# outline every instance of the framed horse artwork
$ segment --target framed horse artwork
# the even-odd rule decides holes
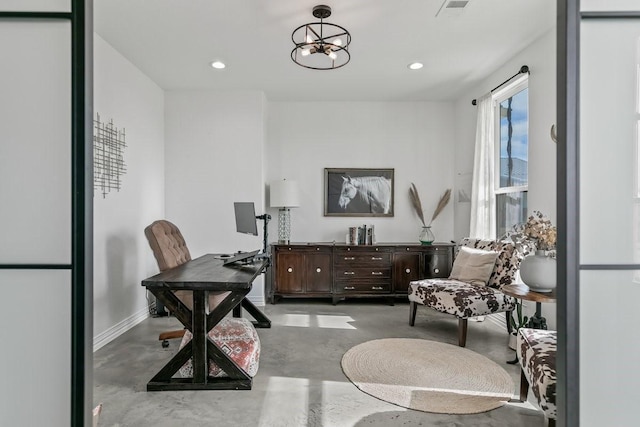
[[[380,217],[394,217],[394,169],[344,168],[324,168],[325,185],[324,206],[324,216]]]

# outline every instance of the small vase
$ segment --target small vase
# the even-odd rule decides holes
[[[522,261],[520,265],[520,275],[522,280],[532,291],[539,292],[552,292],[556,287],[556,259],[546,255],[545,251],[541,250],[537,250],[534,254],[526,256]]]
[[[435,237],[432,231],[430,226],[423,226],[421,232],[419,236],[419,241],[420,241],[422,245],[431,245],[435,239]]]

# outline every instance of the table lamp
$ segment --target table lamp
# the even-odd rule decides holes
[[[279,207],[278,224],[278,240],[280,244],[288,244],[290,241],[291,227],[290,208],[299,207],[299,195],[298,186],[296,181],[284,179],[272,182],[270,186],[270,207]]]

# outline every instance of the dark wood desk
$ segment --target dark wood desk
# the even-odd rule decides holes
[[[268,259],[257,260],[247,264],[232,264],[224,266],[222,260],[216,258],[216,254],[208,254],[143,280],[142,284],[167,307],[182,324],[193,333],[193,339],[174,356],[147,384],[147,391],[178,390],[226,389],[251,389],[253,379],[245,372],[210,339],[207,334],[223,318],[232,310],[237,314],[241,305],[256,319],[255,324],[259,327],[270,327],[270,320],[245,297],[252,288],[252,283],[268,264]],[[225,299],[208,314],[206,314],[207,292],[229,292]],[[188,290],[193,292],[193,310],[188,309],[172,292],[178,290]],[[171,378],[191,357],[193,365],[193,378]],[[229,376],[220,378],[208,377],[208,365],[210,360],[217,364]]]

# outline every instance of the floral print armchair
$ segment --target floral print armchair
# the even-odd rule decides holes
[[[509,316],[511,311],[515,308],[515,300],[499,291],[502,286],[514,283],[516,274],[521,260],[521,255],[512,243],[492,240],[483,240],[466,238],[461,241],[460,246],[465,246],[476,249],[499,252],[493,270],[486,285],[473,284],[453,279],[428,279],[410,282],[408,296],[410,303],[410,326],[414,325],[418,305],[424,305],[438,311],[456,316],[458,320],[458,344],[462,347],[466,346],[467,326],[467,318],[505,312]]]

